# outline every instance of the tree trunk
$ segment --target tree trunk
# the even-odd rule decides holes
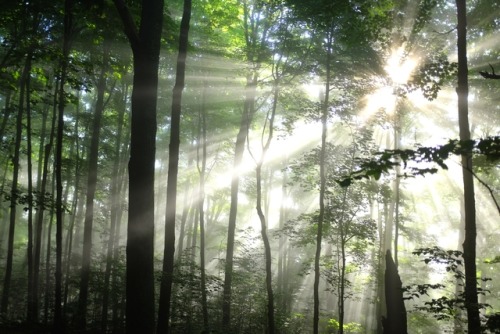
[[[242,161],[244,150],[249,128],[252,122],[255,112],[255,99],[260,66],[264,59],[265,55],[263,51],[269,28],[269,22],[266,20],[269,13],[262,12],[262,8],[258,6],[251,6],[245,1],[243,7],[244,22],[243,23],[246,42],[247,54],[247,58],[252,64],[252,70],[248,73],[246,78],[245,97],[239,130],[236,140],[233,167],[233,173],[231,181],[231,199],[228,223],[228,229],[224,284],[223,288],[222,313],[222,327],[224,331],[230,332],[231,310],[231,295],[233,268],[234,246],[238,202],[239,180],[239,168]],[[255,20],[257,16],[260,20]]]
[[[154,277],[154,194],[156,120],[159,57],[164,5],[162,0],[142,1],[140,28],[138,33],[133,19],[123,0],[113,0],[123,22],[124,30],[132,47],[134,68],[133,89],[131,100],[131,135],[129,169],[129,191],[128,234],[126,250],[127,263],[126,268],[126,333],[153,333],[155,328]]]
[[[389,250],[386,253],[385,287],[385,291],[387,310],[387,318],[382,317],[382,322],[384,330],[384,334],[407,334],[407,317],[403,297],[402,283],[396,266]]]
[[[62,152],[64,128],[64,113],[66,97],[64,88],[67,77],[70,47],[73,25],[73,17],[72,13],[73,9],[73,0],[65,0],[64,17],[64,30],[60,78],[57,125],[56,147],[55,166],[56,188],[56,253],[55,276],[55,296],[53,332],[57,334],[64,333],[64,321],[62,311],[62,254],[63,246],[62,242],[63,216],[63,195],[62,172]]]
[[[35,308],[34,313],[35,317],[34,322],[38,322],[39,312],[39,296],[40,274],[42,235],[43,223],[45,206],[48,204],[41,200],[37,207],[37,211],[35,217],[34,245],[33,272],[33,295],[35,300],[33,304]],[[50,128],[49,141],[47,145],[45,145],[45,131],[47,115],[49,111],[48,109],[44,111],[41,139],[39,153],[39,159],[37,187],[39,192],[43,197],[46,192],[50,153],[52,148],[55,134],[56,111],[55,102],[54,104]],[[54,93],[54,99],[57,100],[58,82],[56,81]]]
[[[235,146],[235,152],[233,166],[233,173],[231,183],[231,199],[228,226],[227,247],[226,251],[225,272],[223,292],[222,318],[222,326],[225,331],[229,332],[231,315],[230,316],[231,302],[231,293],[233,266],[234,246],[238,203],[239,181],[239,168],[242,161],[248,130],[254,115],[255,108],[254,104],[256,90],[257,74],[247,77],[247,84],[245,90],[245,100],[240,125],[239,131],[237,135]]]
[[[119,173],[119,168],[121,163],[120,148],[122,144],[122,136],[125,111],[125,104],[118,111],[118,119],[116,140],[114,150],[114,157],[112,173],[112,181],[110,187],[110,193],[111,193],[109,205],[110,205],[110,224],[109,237],[107,245],[106,258],[106,262],[103,292],[101,318],[101,332],[105,333],[107,330],[110,285],[113,259],[113,251],[115,246],[116,230],[119,206],[119,195],[121,191]]]
[[[12,109],[11,104],[12,92],[11,90],[7,90],[5,97],[5,102],[3,110],[2,121],[0,125],[0,144],[2,144],[6,127],[9,120]]]
[[[462,155],[462,164],[464,195],[465,223],[465,236],[463,245],[464,253],[465,283],[465,307],[467,311],[468,325],[468,334],[479,334],[481,330],[477,290],[476,267],[476,219],[475,206],[474,185],[472,171],[472,153]],[[456,0],[457,10],[457,37],[458,59],[458,84],[457,88],[458,102],[459,134],[461,141],[470,140],[470,133],[468,117],[468,77],[466,27],[466,0]]]
[[[31,67],[32,53],[29,52],[26,59],[25,70],[27,74],[25,82],[26,90],[26,130],[27,152],[27,173],[28,171],[27,189],[29,201],[28,206],[28,240],[27,251],[28,273],[28,281],[27,298],[28,302],[27,309],[27,322],[32,323],[36,318],[35,314],[36,308],[34,304],[37,301],[33,293],[33,288],[34,284],[33,280],[34,276],[33,269],[33,243],[34,239],[33,226],[33,206],[34,202],[33,191],[32,155],[32,141],[31,133],[32,129],[31,122],[31,89],[30,85],[31,77]]]
[[[273,137],[274,123],[279,93],[279,82],[276,78],[273,89],[273,103],[270,115],[268,114],[266,118],[269,122],[268,136],[262,146],[262,153],[256,167],[256,192],[257,190],[256,208],[261,224],[261,234],[264,244],[266,276],[266,287],[268,300],[267,305],[267,334],[274,334],[275,330],[274,309],[274,294],[272,286],[272,262],[270,242],[267,233],[267,228],[266,217],[262,208],[263,197],[262,192],[262,166],[267,152],[270,146],[271,141]]]
[[[185,84],[185,72],[188,43],[188,34],[190,25],[191,11],[191,0],[184,0],[183,14],[180,27],[179,50],[177,60],[176,78],[173,93],[170,130],[169,159],[169,165],[167,182],[167,199],[165,219],[165,238],[164,249],[163,268],[160,292],[158,324],[157,333],[162,334],[169,332],[170,309],[175,251],[175,227],[177,195],[177,183],[179,156],[180,136],[180,127],[181,105],[182,94]]]
[[[49,308],[51,293],[50,295],[51,289],[51,279],[50,281],[51,271],[50,260],[52,252],[51,253],[52,241],[52,231],[55,215],[54,210],[51,210],[51,214],[49,220],[46,237],[47,242],[46,246],[45,263],[45,285],[44,308],[44,324],[48,326],[49,312]],[[55,178],[52,182],[52,194],[56,193],[55,192]]]
[[[19,163],[20,161],[21,142],[23,126],[22,121],[24,112],[25,84],[28,75],[28,69],[25,65],[19,83],[20,88],[18,110],[16,120],[16,129],[14,153],[12,158],[13,172],[12,184],[11,189],[9,225],[7,252],[5,271],[0,309],[0,313],[5,317],[7,314],[9,304],[10,290],[12,271],[14,247],[14,241],[18,196]]]
[[[325,94],[322,103],[321,114],[322,132],[321,137],[320,160],[320,182],[319,205],[319,211],[316,241],[316,248],[314,262],[314,283],[313,290],[314,300],[313,323],[313,334],[319,334],[319,309],[320,305],[319,294],[320,272],[320,262],[323,233],[323,227],[325,212],[325,203],[324,203],[326,187],[326,168],[325,164],[326,158],[326,153],[327,135],[328,129],[327,125],[328,117],[328,108],[330,88],[331,69],[330,66],[331,60],[333,39],[330,32],[327,38],[326,68],[325,89]]]
[[[189,212],[191,205],[189,196],[191,189],[190,182],[186,181],[184,188],[183,205],[183,209],[180,222],[180,230],[178,239],[177,254],[177,261],[180,261],[182,254],[184,250],[184,241],[186,228],[186,224]]]
[[[204,83],[202,102],[199,118],[199,131],[197,140],[199,144],[197,148],[197,154],[199,178],[199,194],[198,209],[199,213],[200,235],[200,285],[202,297],[201,304],[202,304],[203,324],[204,332],[209,333],[209,328],[208,309],[207,302],[205,256],[205,213],[204,209],[205,201],[205,183],[206,175],[207,153],[207,135],[206,112],[206,108],[205,110],[207,84]],[[201,167],[200,164],[200,151],[199,153],[200,145],[202,150],[201,159]]]
[[[278,279],[277,277],[278,294],[279,300],[277,301],[278,305],[282,312],[286,314],[286,297],[285,295],[286,291],[285,287],[286,265],[286,238],[284,234],[280,234],[279,239],[278,266]],[[287,209],[285,205],[287,197],[287,193],[286,188],[288,180],[287,171],[284,168],[282,174],[281,198],[282,196],[279,215],[279,230],[283,230],[287,217]]]
[[[97,98],[95,106],[92,127],[90,148],[88,156],[88,171],[86,191],[86,209],[84,225],[82,260],[81,274],[77,315],[77,326],[81,329],[85,329],[87,320],[86,318],[87,312],[88,294],[90,275],[92,239],[94,211],[94,201],[97,184],[97,174],[101,121],[105,104],[104,97],[106,86],[106,70],[109,51],[109,47],[105,39],[103,47],[103,54],[100,74],[97,85]]]

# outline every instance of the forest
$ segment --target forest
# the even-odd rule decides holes
[[[142,0],[3,0],[0,13],[0,333],[91,333],[374,334],[500,333],[500,103],[500,3],[496,0]]]

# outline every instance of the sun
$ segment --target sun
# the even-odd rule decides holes
[[[407,83],[413,71],[417,65],[417,61],[414,59],[405,55],[405,51],[403,46],[402,46],[392,52],[384,68],[388,76],[391,80],[393,85],[399,85]]]
[[[382,110],[387,114],[393,114],[396,108],[398,97],[394,90],[399,86],[406,84],[417,65],[417,60],[406,55],[403,45],[397,49],[393,50],[384,67],[386,74],[387,75],[383,78],[374,79],[379,82],[378,87],[365,97],[365,107],[361,114],[361,117],[367,119],[371,117]]]

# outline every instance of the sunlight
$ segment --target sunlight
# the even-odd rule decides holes
[[[402,46],[395,51],[393,51],[387,62],[386,66],[384,68],[387,73],[389,77],[395,85],[401,84],[405,84],[409,79],[411,74],[416,67],[417,63],[414,59],[407,57],[404,53],[404,49]]]
[[[395,95],[392,87],[388,86],[384,86],[377,89],[372,93],[366,96],[364,99],[366,102],[365,108],[363,110],[360,116],[365,119],[371,117],[380,111],[384,111],[388,114],[392,114],[395,110],[397,100],[397,96]]]
[[[360,116],[365,119],[371,117],[380,111],[384,111],[387,114],[393,114],[396,109],[398,97],[395,93],[395,88],[399,85],[405,84],[409,79],[413,71],[417,65],[417,61],[405,55],[403,45],[396,50],[393,50],[384,68],[390,81],[389,85],[385,80],[379,80],[379,88],[376,89],[370,94],[365,97],[365,107]]]

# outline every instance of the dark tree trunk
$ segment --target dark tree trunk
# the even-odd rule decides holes
[[[64,113],[66,97],[64,88],[67,77],[70,46],[73,26],[73,0],[66,0],[64,11],[64,30],[60,78],[57,125],[55,166],[56,188],[56,253],[55,276],[55,296],[53,333],[64,333],[64,321],[62,311],[62,254],[63,246],[62,242],[63,216],[63,196],[62,173],[62,152],[64,128]]]
[[[51,291],[52,293],[51,286],[52,286],[50,278],[52,271],[51,272],[50,260],[52,253],[51,249],[52,245],[52,229],[54,224],[55,213],[52,209],[49,220],[46,237],[47,241],[46,247],[45,262],[45,285],[44,308],[44,324],[48,326],[49,315],[49,311],[50,297],[52,296]],[[52,180],[52,194],[56,193],[55,192],[55,180]]]
[[[182,95],[185,83],[185,72],[188,43],[188,34],[190,25],[191,11],[191,0],[184,0],[183,14],[180,27],[179,52],[178,52],[175,84],[173,90],[173,95],[171,115],[168,174],[167,181],[167,199],[165,219],[165,238],[164,249],[163,268],[160,292],[158,324],[157,333],[161,334],[169,332],[170,309],[175,251],[175,227],[177,195],[177,183],[179,156],[181,103]]]
[[[11,279],[12,275],[13,256],[14,250],[14,240],[16,220],[18,193],[19,165],[20,157],[22,132],[23,126],[22,122],[24,111],[25,88],[26,88],[25,82],[28,75],[28,69],[25,65],[19,82],[20,86],[18,110],[16,120],[16,131],[14,145],[14,152],[12,157],[13,173],[10,204],[9,227],[5,272],[0,309],[0,313],[5,317],[7,314],[9,303]]]
[[[2,121],[0,125],[0,144],[2,144],[6,127],[9,120],[12,109],[11,106],[12,91],[11,90],[7,90],[5,98],[5,103],[2,116]]]
[[[402,283],[396,266],[392,258],[390,251],[386,251],[386,258],[385,283],[385,292],[387,311],[387,318],[382,317],[382,321],[384,332],[384,334],[407,334],[407,317],[403,297]]]
[[[127,262],[126,267],[126,333],[153,333],[155,328],[154,277],[154,194],[156,118],[159,57],[164,5],[162,0],[142,1],[140,28],[138,33],[133,19],[123,0],[113,0],[123,22],[124,30],[132,47],[134,68],[133,89],[131,100],[131,136],[129,170],[129,192],[128,233],[126,251]]]
[[[463,174],[464,196],[465,228],[465,236],[463,245],[464,253],[465,283],[465,306],[467,313],[469,334],[479,334],[481,330],[477,290],[476,267],[476,221],[475,204],[474,185],[472,171],[472,153],[462,155],[462,168]],[[468,77],[466,27],[466,0],[456,0],[458,25],[457,26],[458,68],[458,85],[457,89],[458,101],[459,135],[461,140],[470,140],[470,131],[468,117]]]
[[[33,304],[35,308],[34,313],[35,317],[34,322],[38,322],[39,312],[39,297],[40,275],[42,236],[43,223],[45,206],[47,203],[40,201],[37,207],[35,218],[33,270],[33,295],[35,300]],[[37,187],[40,194],[45,194],[46,192],[48,175],[49,159],[53,144],[55,133],[56,111],[55,104],[54,104],[48,142],[45,146],[45,136],[47,115],[49,111],[48,109],[44,111],[42,130],[39,154],[39,159]],[[57,99],[58,84],[56,81],[54,99]]]

